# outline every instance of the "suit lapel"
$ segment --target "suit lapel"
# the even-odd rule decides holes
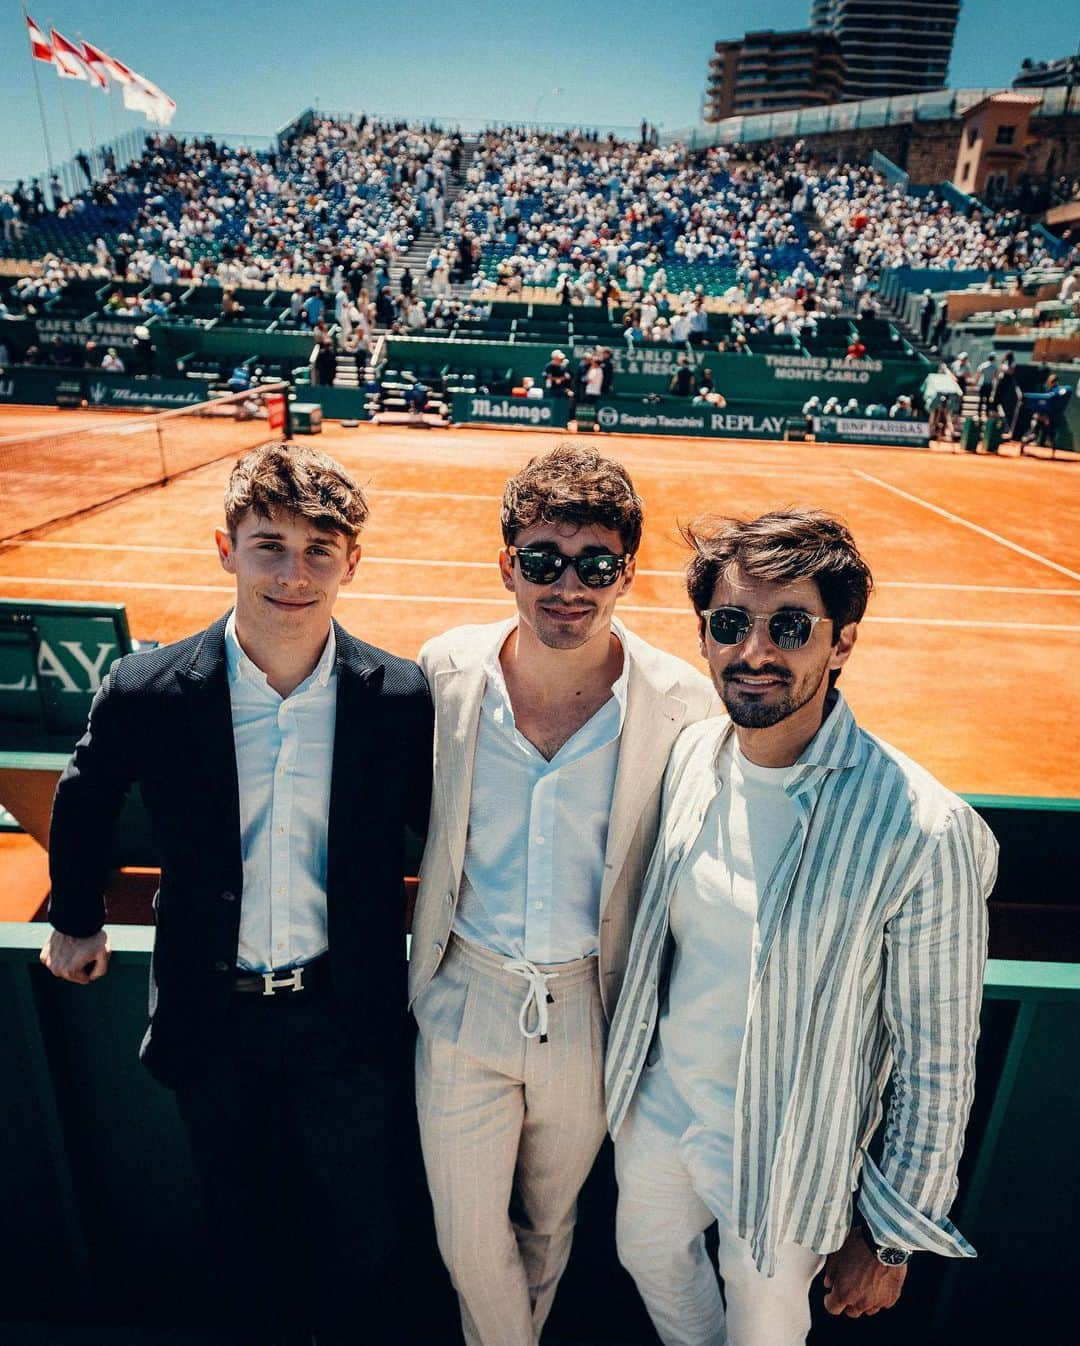
[[[601,892],[601,911],[617,883],[643,811],[662,771],[673,743],[685,721],[688,706],[683,699],[657,687],[627,649],[627,657],[631,659],[625,711],[605,856],[605,869]]]
[[[437,709],[434,771],[439,790],[451,860],[451,873],[460,875],[463,870],[468,824],[469,805],[481,708],[486,684],[486,676],[481,660],[464,667],[453,667],[436,672],[432,691]]]
[[[355,870],[357,846],[364,839],[357,834],[354,822],[358,804],[377,779],[374,760],[375,736],[372,732],[372,707],[382,688],[384,666],[368,657],[361,646],[335,623],[337,694],[327,839],[327,893],[330,904],[351,864]]]
[[[212,813],[219,823],[222,837],[230,837],[230,845],[235,847],[238,875],[241,867],[239,794],[235,747],[224,645],[224,631],[227,618],[222,618],[205,632],[189,666],[177,672],[177,679],[184,692],[191,750],[199,768],[192,775],[191,788],[209,793],[217,805]]]

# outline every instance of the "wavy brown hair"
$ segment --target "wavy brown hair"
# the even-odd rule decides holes
[[[369,514],[365,493],[352,479],[342,465],[328,455],[316,449],[277,443],[263,446],[247,453],[236,462],[229,479],[224,502],[228,531],[234,535],[241,520],[250,510],[262,519],[284,513],[308,519],[321,528],[342,533],[352,541],[360,532]]]
[[[780,583],[808,579],[816,584],[833,627],[833,643],[839,638],[841,627],[862,620],[873,586],[871,571],[844,522],[819,510],[787,510],[771,512],[751,520],[710,515],[682,527],[681,534],[694,553],[687,567],[686,582],[689,596],[697,614],[709,607],[718,581],[735,567],[754,579]]]
[[[634,555],[640,544],[643,522],[643,505],[624,466],[592,450],[570,443],[563,443],[545,455],[531,459],[524,469],[508,481],[505,487],[501,511],[502,535],[507,546],[514,542],[519,532],[538,523],[568,524],[579,527],[592,524],[611,529],[619,534],[625,552]]]

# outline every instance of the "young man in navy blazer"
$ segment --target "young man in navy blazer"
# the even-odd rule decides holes
[[[105,976],[109,960],[104,901],[112,827],[128,787],[137,782],[159,838],[161,874],[144,1063],[176,1096],[204,1182],[230,1340],[266,1343],[297,1327],[323,1341],[382,1340],[378,1304],[394,1249],[399,1148],[409,1062],[404,959],[403,840],[407,823],[423,833],[428,814],[433,712],[420,668],[350,636],[330,616],[338,589],[354,577],[367,501],[339,464],[316,450],[269,445],[245,455],[232,471],[216,541],[222,567],[236,579],[236,607],[205,630],[173,645],[120,659],[105,679],[56,795],[51,831],[52,925],[41,959],[57,977],[84,984]]]

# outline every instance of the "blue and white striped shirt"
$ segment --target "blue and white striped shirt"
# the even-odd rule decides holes
[[[879,1244],[971,1257],[975,1252],[948,1218],[972,1095],[987,930],[986,901],[996,874],[997,844],[978,814],[916,764],[858,727],[842,696],[835,692],[831,712],[796,764],[785,787],[800,815],[760,899],[735,1105],[734,1214],[739,1235],[750,1240],[758,1268],[772,1275],[777,1247],[788,1241],[824,1254],[840,1246],[851,1226],[851,1191],[859,1188],[859,1210]],[[655,1029],[669,939],[667,906],[715,792],[717,751],[732,727],[724,717],[693,724],[676,740],[666,774],[659,837],[645,882],[621,995],[609,1038],[606,1079],[609,1126],[616,1135],[634,1094]],[[881,1094],[891,1073],[894,1087],[879,1161],[865,1152],[881,1115]]]

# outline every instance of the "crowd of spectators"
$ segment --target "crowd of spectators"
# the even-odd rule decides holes
[[[963,212],[936,195],[912,196],[866,167],[821,164],[802,143],[783,153],[716,147],[693,151],[644,133],[640,141],[510,128],[487,131],[470,149],[459,134],[435,127],[318,116],[267,151],[152,135],[138,161],[117,166],[50,214],[39,185],[18,188],[0,201],[5,245],[47,220],[83,229],[85,257],[50,252],[0,300],[0,317],[40,314],[76,275],[118,283],[102,302],[103,316],[142,324],[173,311],[175,298],[196,281],[220,286],[219,323],[241,323],[249,316],[236,292],[246,286],[275,286],[291,291],[279,325],[310,332],[316,342],[315,378],[332,382],[340,353],[366,368],[378,333],[438,333],[482,316],[494,290],[511,294],[536,285],[570,307],[606,308],[628,345],[705,347],[748,354],[755,335],[813,337],[821,318],[877,312],[876,288],[882,269],[900,266],[1000,272],[1049,262],[1044,243],[1013,210]],[[435,236],[426,256],[399,264],[422,229]],[[940,348],[944,309],[923,337]],[[710,330],[711,312],[732,315],[722,334]],[[855,361],[867,354],[856,339],[845,354]]]

